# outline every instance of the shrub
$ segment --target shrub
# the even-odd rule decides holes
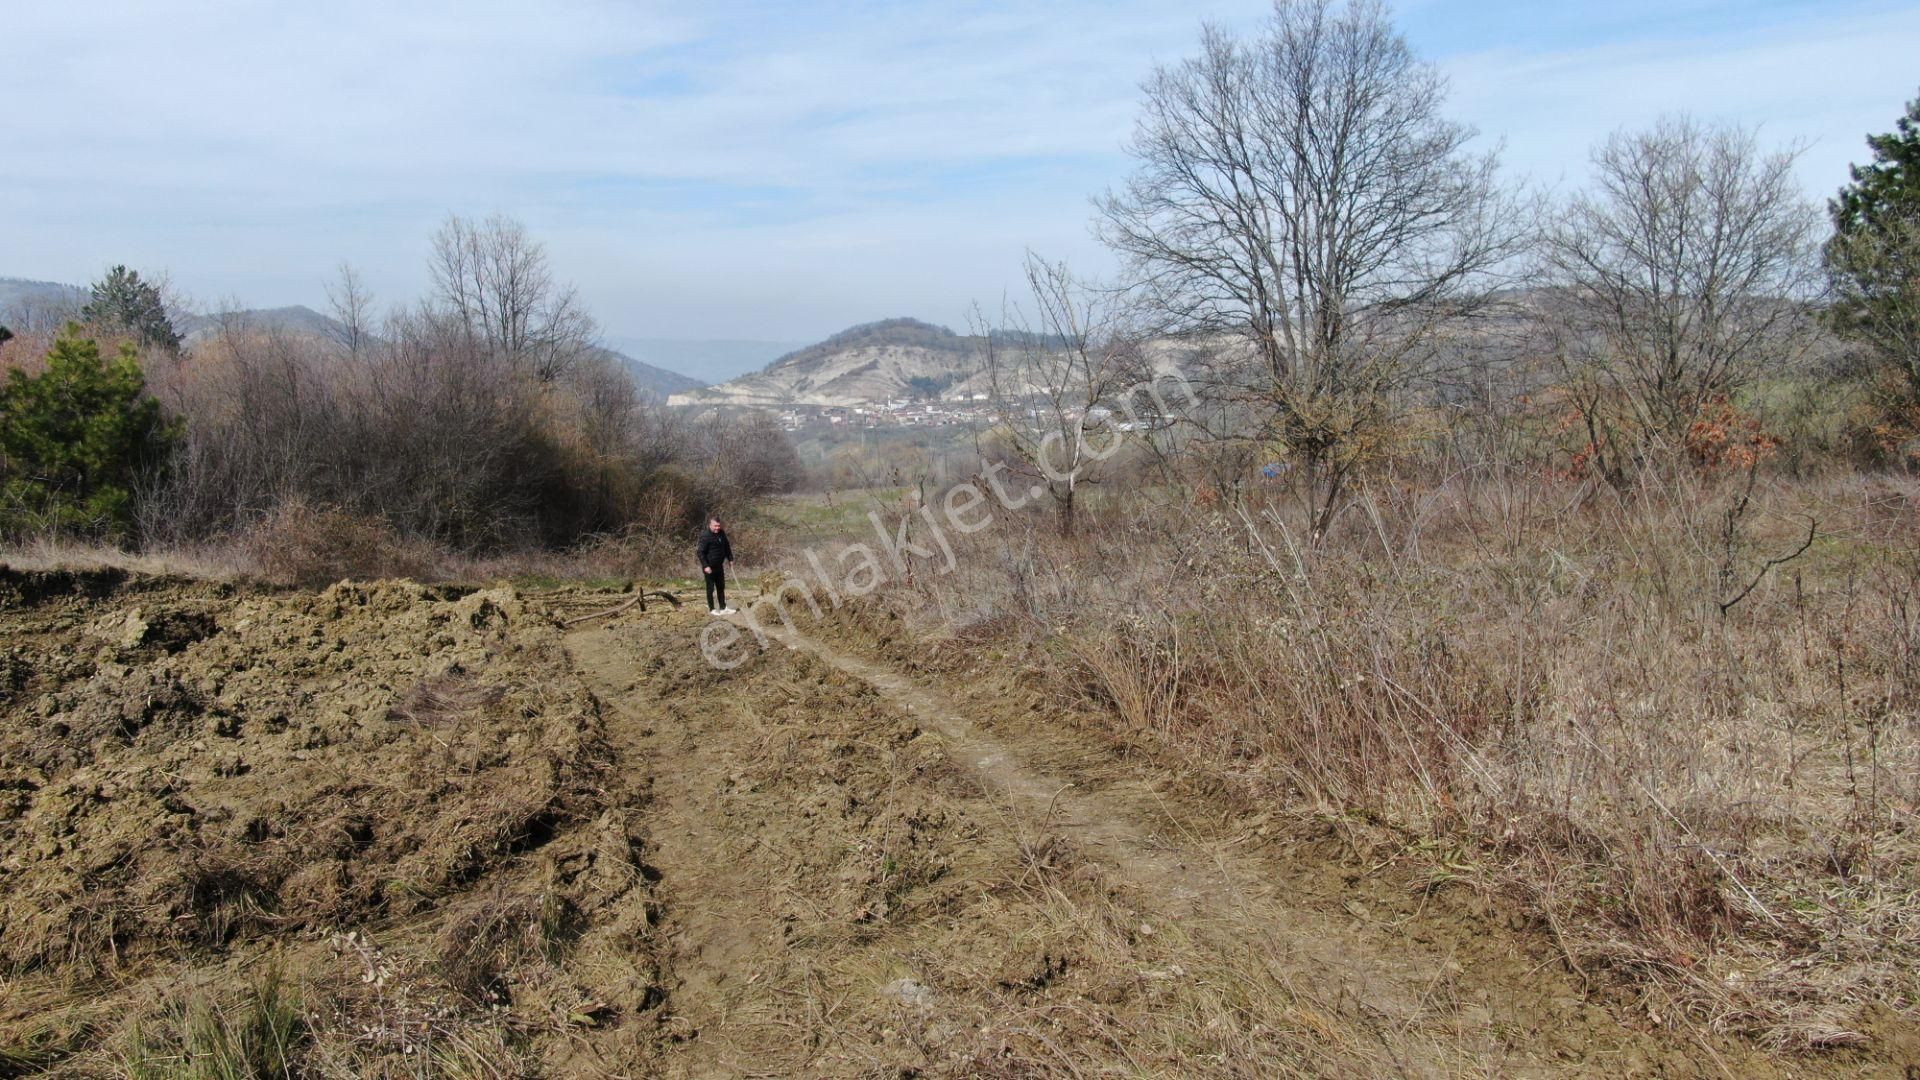
[[[79,336],[79,327],[70,325],[48,353],[45,369],[34,376],[14,369],[0,392],[0,529],[9,533],[56,532],[115,537],[125,534],[132,524],[132,487],[164,461],[177,438],[174,428],[162,419],[159,404],[145,393],[145,379],[131,345],[124,345],[112,361],[104,360],[97,342]]]
[[[296,497],[281,503],[268,517],[247,532],[242,543],[263,578],[282,584],[317,588],[344,579],[423,576],[431,566],[431,549],[399,537],[385,522],[328,508],[317,508]]]

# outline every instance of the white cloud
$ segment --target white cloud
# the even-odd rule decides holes
[[[983,231],[1067,203],[1072,211],[1029,236],[1036,243],[1084,234],[1084,189],[1033,200],[1004,174],[1095,158],[1117,172],[1135,86],[1159,47],[1192,39],[1198,16],[1145,3],[1068,7],[846,8],[830,15],[771,6],[688,15],[679,6],[618,4],[294,5],[226,0],[196,4],[34,5],[9,23],[19,62],[0,70],[0,95],[36,105],[0,113],[0,225],[13,241],[6,272],[85,279],[107,260],[158,262],[203,292],[273,302],[317,297],[319,281],[340,258],[354,259],[390,295],[417,289],[425,232],[442,213],[506,210],[552,230],[595,229],[608,245],[686,264],[725,244],[724,264],[794,270],[794,260],[764,246],[789,243],[810,221],[814,258],[832,242],[861,256],[833,275],[850,289],[816,318],[831,326],[834,310],[867,303],[854,283],[860,265],[879,294],[958,257],[904,242],[909,234],[962,244],[983,234],[976,183],[1028,201],[996,210]],[[647,325],[659,312],[609,313],[605,321],[635,333],[695,334],[730,302],[722,295],[674,307],[686,324]],[[753,216],[803,227],[728,227],[744,201]],[[933,289],[898,301],[924,307],[941,290]],[[584,283],[597,267],[565,268]]]
[[[7,47],[0,92],[0,273],[85,281],[111,261],[167,269],[190,291],[266,304],[314,302],[336,263],[352,259],[391,300],[419,291],[427,233],[446,212],[507,212],[525,218],[615,332],[646,336],[803,337],[884,313],[953,320],[976,298],[991,306],[1015,275],[1023,246],[1103,264],[1087,233],[1087,195],[1121,179],[1139,82],[1155,63],[1189,53],[1202,11],[1153,2],[789,5],[772,0],[695,7],[654,0],[293,4],[284,0],[171,0],[74,5],[2,0]],[[1610,130],[1674,109],[1765,123],[1767,140],[1815,139],[1802,172],[1818,195],[1839,183],[1865,132],[1886,128],[1907,96],[1920,14],[1910,11],[1709,34],[1638,34],[1634,43],[1553,51],[1483,50],[1447,56],[1456,114],[1507,140],[1509,164],[1549,181],[1582,173],[1587,147]],[[1207,0],[1205,13],[1245,24],[1261,17],[1266,0]],[[1673,0],[1695,15],[1705,0]],[[1438,17],[1426,1],[1417,24]]]

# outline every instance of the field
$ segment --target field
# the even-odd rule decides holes
[[[1900,1075],[1920,1054],[1886,942],[1807,972],[1837,994],[1825,1042],[1706,1011],[1668,980],[1595,959],[1606,923],[1579,906],[1541,908],[1471,842],[1484,819],[1408,831],[1420,801],[1335,800],[1284,785],[1270,751],[1220,755],[1219,732],[1131,726],[1111,689],[1087,694],[1093,606],[1077,632],[1034,636],[985,590],[998,565],[971,562],[971,575],[931,576],[769,638],[741,667],[723,672],[700,656],[706,613],[610,588],[345,583],[308,591],[111,571],[8,571],[3,579],[5,831],[0,1073],[69,1076],[847,1076]],[[1860,865],[1862,904],[1898,888],[1897,836]],[[1815,823],[1831,777],[1800,764],[1801,817]],[[858,519],[801,506],[811,542]],[[956,588],[974,614],[951,619]]]

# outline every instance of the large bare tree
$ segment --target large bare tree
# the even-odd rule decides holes
[[[1379,3],[1278,0],[1263,33],[1244,40],[1212,26],[1203,31],[1200,55],[1156,71],[1146,83],[1144,107],[1130,149],[1138,166],[1125,188],[1098,201],[1103,238],[1126,259],[1166,328],[1221,342],[1221,356],[1249,358],[1216,379],[1246,395],[1267,439],[1295,463],[1316,533],[1323,532],[1374,441],[1393,424],[1454,318],[1474,311],[1490,291],[1492,273],[1515,254],[1521,241],[1509,200],[1495,184],[1496,155],[1470,152],[1474,130],[1442,116],[1446,83],[1434,68],[1415,57]]]
[[[593,350],[597,328],[571,288],[554,281],[544,247],[516,220],[496,214],[477,224],[451,214],[434,236],[431,269],[439,301],[460,323],[477,348],[506,359],[541,382],[551,382]]]
[[[1671,117],[1642,132],[1616,132],[1594,151],[1592,186],[1573,197],[1549,222],[1541,247],[1553,355],[1585,428],[1595,465],[1613,480],[1623,479],[1660,448],[1680,449],[1696,421],[1764,373],[1805,356],[1813,323],[1810,300],[1819,283],[1815,238],[1820,213],[1798,188],[1792,170],[1797,150],[1760,151],[1751,130]]]

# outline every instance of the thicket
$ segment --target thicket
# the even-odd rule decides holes
[[[191,546],[243,537],[261,559],[355,574],[423,567],[434,552],[482,555],[612,544],[644,562],[651,546],[685,542],[705,516],[802,483],[804,470],[779,427],[763,416],[690,421],[647,398],[615,360],[593,347],[592,324],[546,271],[544,251],[511,221],[468,223],[455,218],[435,240],[436,295],[375,320],[370,297],[349,272],[334,291],[338,332],[329,339],[225,315],[185,347],[150,287],[117,266],[95,290],[86,322],[52,345],[31,333],[0,347],[0,363],[11,368],[3,450],[7,505],[0,527],[11,539],[78,533],[150,546]],[[102,363],[99,342],[118,358]]]

